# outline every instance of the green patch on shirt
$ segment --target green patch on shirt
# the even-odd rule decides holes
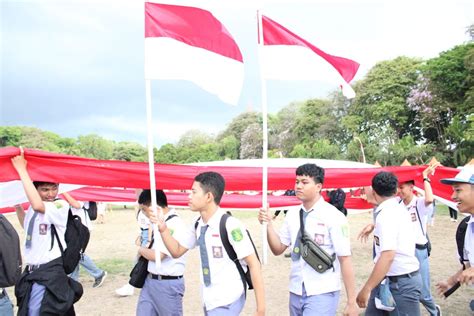
[[[174,231],[174,229],[169,229],[171,237],[172,235],[173,237]]]
[[[343,225],[342,227],[341,225],[342,234],[344,237],[349,238],[349,229],[348,225]]]
[[[209,269],[207,268],[203,268],[203,273],[204,275],[208,275],[209,273]]]
[[[57,209],[61,209],[63,206],[63,204],[61,202],[57,201],[55,203],[54,201],[55,207],[56,205]]]
[[[242,240],[243,238],[243,236],[242,232],[240,228],[235,228],[237,229],[232,230],[231,234],[234,241],[238,242]]]

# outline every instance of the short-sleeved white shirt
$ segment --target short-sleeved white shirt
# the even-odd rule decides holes
[[[240,275],[234,262],[228,256],[225,250],[220,236],[219,225],[224,212],[219,208],[206,224],[199,218],[197,229],[194,228],[194,222],[191,229],[195,230],[195,234],[182,245],[187,248],[199,247],[197,243],[202,225],[209,225],[205,235],[206,245],[209,261],[209,267],[211,278],[211,284],[205,287],[202,277],[202,269],[198,269],[201,277],[202,293],[205,310],[209,310],[232,303],[241,297],[244,291]],[[243,259],[248,256],[254,253],[254,249],[250,240],[246,232],[245,226],[237,219],[233,217],[229,217],[226,223],[226,228],[229,241],[233,247],[245,271],[248,267]]]
[[[138,224],[141,229],[149,229],[149,225],[151,225],[151,223],[148,217],[140,210],[138,211],[137,220]]]
[[[413,196],[412,200],[410,201],[408,205],[405,205],[403,201],[399,200],[402,205],[406,207],[410,216],[412,223],[412,227],[415,233],[416,244],[425,245],[428,241],[425,235],[426,235],[427,224],[429,215],[433,212],[433,202],[427,206],[425,204],[425,198],[421,197]],[[420,218],[421,220],[421,226],[420,223]],[[416,214],[418,210],[418,215]]]
[[[187,254],[175,259],[170,254],[160,237],[154,241],[152,249],[156,249],[157,246],[159,251],[167,255],[161,262],[161,266],[156,267],[155,261],[149,261],[148,266],[148,270],[150,273],[170,276],[182,276],[184,273]],[[165,216],[166,224],[172,236],[182,245],[183,240],[194,237],[194,232],[189,230],[189,228],[177,214],[174,209],[170,209]]]
[[[465,262],[469,262],[470,266],[474,268],[474,219],[472,215],[471,214],[466,231],[465,237],[464,248],[464,258]]]
[[[402,275],[419,270],[419,263],[415,255],[415,233],[413,229],[411,217],[404,206],[400,204],[396,198],[391,198],[381,203],[375,210],[375,217],[374,242],[376,257],[375,255],[374,262],[378,261],[382,252],[392,250],[396,251],[394,260],[391,265],[387,275],[392,276]]]
[[[51,224],[54,224],[61,243],[64,248],[66,248],[66,244],[64,238],[68,215],[69,205],[65,200],[57,200],[53,202],[43,202],[45,206],[45,211],[43,214],[39,212],[35,219],[35,222],[32,234],[32,241],[30,249],[25,247],[25,262],[29,265],[37,265],[47,263],[61,256],[60,248],[56,239],[51,232]],[[26,236],[29,224],[34,212],[30,206],[25,216],[24,221],[25,236]],[[54,244],[51,250],[51,238],[54,238]]]
[[[351,256],[349,227],[345,216],[333,206],[327,202],[321,197],[310,210],[312,210],[307,216],[305,224],[305,232],[330,255],[347,256]],[[334,263],[334,272],[332,268],[322,273],[316,272],[302,257],[297,261],[292,261],[291,266],[289,291],[298,295],[302,295],[302,283],[304,283],[307,295],[316,295],[340,290],[341,284],[340,264],[337,257]],[[299,206],[290,208],[282,226],[279,235],[281,243],[293,249],[300,229],[300,225],[299,210],[305,207]]]

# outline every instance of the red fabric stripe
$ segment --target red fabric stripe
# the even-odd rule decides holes
[[[265,16],[262,16],[262,27],[263,31],[264,45],[295,45],[305,47],[311,50],[315,53],[320,56],[333,66],[340,74],[348,84],[355,76],[359,67],[359,63],[349,59],[342,57],[331,55],[326,53],[312,44],[292,32],[283,26]]]
[[[168,37],[185,43],[192,46],[202,48],[232,59],[243,62],[242,55],[238,46],[232,36],[221,22],[214,17],[210,12],[202,9],[192,7],[162,4],[145,2],[145,38],[150,37]]]

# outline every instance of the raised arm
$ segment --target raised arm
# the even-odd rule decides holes
[[[277,256],[283,253],[288,247],[282,243],[279,236],[276,232],[273,226],[270,212],[268,207],[266,208],[261,208],[258,215],[258,219],[261,224],[267,223],[267,238],[269,246],[273,254]]]
[[[63,195],[66,200],[72,207],[76,209],[80,209],[81,208],[81,204],[68,193],[66,192],[64,192]]]
[[[439,162],[436,163],[427,167],[423,172],[423,179],[425,195],[425,205],[427,206],[433,203],[434,199],[434,197],[432,189],[430,182],[429,175],[433,174],[435,170],[440,164]]]

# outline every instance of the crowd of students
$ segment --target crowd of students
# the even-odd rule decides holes
[[[291,254],[288,314],[293,315],[335,315],[338,307],[342,280],[347,298],[343,315],[359,315],[365,307],[365,315],[419,315],[421,302],[431,315],[442,315],[430,292],[429,257],[430,242],[426,229],[427,218],[432,210],[433,196],[430,184],[430,177],[437,165],[429,166],[423,173],[425,197],[413,196],[413,181],[399,183],[397,177],[389,172],[380,172],[373,177],[371,186],[365,189],[368,201],[374,204],[374,219],[359,233],[359,239],[365,241],[373,234],[373,269],[362,288],[357,291],[353,266],[348,221],[344,214],[321,197],[324,180],[324,169],[314,164],[305,164],[296,168],[295,193],[302,205],[290,208],[278,232],[273,223],[273,216],[268,208],[262,208],[257,216],[261,224],[266,223],[268,244],[273,254],[279,256],[289,249]],[[166,195],[162,190],[143,190],[138,197],[139,210],[156,226],[161,238],[153,238],[147,225],[138,254],[149,260],[147,277],[139,296],[136,315],[183,315],[184,275],[187,251],[198,247],[201,260],[200,273],[203,315],[239,315],[244,308],[249,283],[253,288],[256,304],[254,315],[265,315],[267,305],[261,266],[251,238],[242,222],[234,217],[226,215],[219,205],[225,189],[225,180],[218,172],[205,172],[195,176],[189,196],[189,208],[199,216],[189,228],[174,209],[168,207]],[[66,243],[64,236],[69,208],[80,209],[81,205],[66,193],[65,200],[57,199],[58,184],[32,181],[27,173],[27,163],[22,154],[12,159],[12,163],[20,178],[31,206],[28,211],[18,210],[17,214],[27,236],[24,250],[25,266],[24,271],[15,288],[19,315],[74,315],[74,303],[80,299],[83,290],[76,273],[70,278],[62,267],[60,245],[51,243],[51,228],[56,229],[62,244]],[[436,284],[439,293],[444,293],[457,284],[474,284],[474,221],[471,217],[466,231],[464,269],[459,269],[447,280]],[[454,178],[441,181],[453,187],[453,198],[460,212],[474,214],[474,177],[472,169],[465,168]],[[91,274],[99,286],[107,274],[85,256],[80,262]],[[153,211],[151,205],[152,195],[156,196],[158,212]],[[0,314],[7,315],[14,313],[5,309],[0,304]]]

